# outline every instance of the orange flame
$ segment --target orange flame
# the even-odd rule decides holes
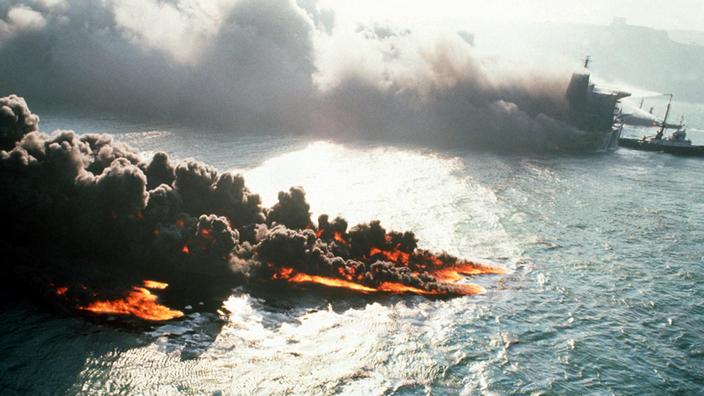
[[[289,279],[291,274],[295,271],[291,268],[282,268],[278,273],[274,274],[273,279]]]
[[[334,235],[334,238],[335,240],[344,244],[346,244],[346,242],[341,233],[336,232]]]
[[[338,271],[342,277],[343,277],[349,281],[353,281],[355,278],[356,272],[354,268],[355,267],[340,267],[339,266]],[[356,276],[358,280],[361,280],[363,276],[364,275],[360,274]]]
[[[146,288],[153,289],[165,289],[169,285],[166,283],[150,280],[146,280],[142,283]]]
[[[482,294],[486,292],[486,288],[485,290],[482,286],[471,284],[460,284],[458,285],[454,285],[458,288],[457,291],[460,294],[466,295],[467,294]]]
[[[379,291],[395,293],[411,293],[427,295],[436,294],[442,294],[438,291],[428,291],[401,284],[399,283],[385,282],[381,283],[378,289]]]
[[[147,289],[139,287],[133,287],[133,290],[125,298],[111,301],[97,301],[90,304],[86,307],[80,307],[80,309],[99,313],[122,314],[133,315],[146,320],[157,321],[163,321],[184,316],[182,312],[174,310],[160,304],[156,303],[157,296],[150,293]]]
[[[341,288],[364,293],[375,293],[379,292],[394,293],[411,293],[423,295],[437,295],[444,294],[447,292],[435,290],[425,290],[401,284],[400,283],[386,282],[381,283],[378,288],[373,288],[345,280],[320,276],[297,273],[292,277],[288,277],[294,270],[290,268],[283,268],[280,273],[286,273],[286,277],[275,277],[275,279],[288,279],[289,282],[296,283],[312,283],[319,284],[330,287]],[[453,292],[459,294],[480,294],[485,293],[485,289],[478,285],[466,284],[455,285]]]
[[[409,262],[410,254],[398,250],[390,251],[386,251],[376,248],[372,248],[370,252],[370,257],[375,255],[380,254],[388,261],[395,262],[399,262],[407,266]]]
[[[481,274],[508,274],[509,271],[501,267],[489,266],[471,262],[464,262],[466,263],[457,264],[449,267],[436,270],[431,272],[431,275],[435,277],[436,279],[448,282],[455,282],[464,278],[461,275],[471,276]]]
[[[299,273],[289,279],[290,282],[299,283],[316,283],[331,287],[343,288],[368,293],[376,292],[378,290],[348,281],[338,279],[319,276],[303,274],[304,273]]]
[[[189,249],[188,246],[184,245],[183,249],[182,247],[182,252],[187,254],[189,253]]]
[[[84,307],[78,306],[77,309],[99,313],[122,314],[133,315],[143,319],[154,321],[163,321],[184,316],[182,312],[171,309],[156,302],[158,296],[151,294],[147,289],[135,286],[131,292],[124,298],[111,301],[96,301]],[[155,289],[164,289],[169,286],[167,283],[147,280],[142,282],[146,288]],[[68,287],[58,287],[51,283],[50,286],[56,287],[56,295],[65,297]],[[82,286],[84,290],[87,288]]]

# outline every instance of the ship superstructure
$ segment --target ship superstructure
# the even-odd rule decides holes
[[[569,123],[585,133],[583,145],[599,150],[616,149],[622,125],[616,125],[617,104],[620,99],[630,96],[630,93],[616,90],[608,90],[599,88],[590,82],[590,74],[587,68],[589,63],[589,57],[587,57],[584,64],[585,72],[573,73],[565,95],[569,104]]]

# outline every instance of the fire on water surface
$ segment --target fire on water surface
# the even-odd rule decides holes
[[[376,287],[371,287],[349,280],[302,273],[297,273],[291,268],[283,267],[274,275],[274,279],[284,279],[291,283],[301,284],[306,283],[313,283],[335,288],[340,288],[363,293],[380,293],[434,295],[456,295],[481,294],[487,291],[479,285],[467,284],[454,284],[452,290],[437,290],[433,289],[427,290],[410,286],[395,282],[382,282]],[[464,263],[449,268],[445,268],[431,274],[440,282],[453,283],[463,279],[463,275],[472,275],[492,273],[497,274],[506,274],[508,270],[498,267],[478,267],[471,263]]]
[[[250,191],[241,173],[223,172],[190,158],[173,165],[165,152],[156,152],[150,160],[140,155],[139,151],[113,139],[110,135],[84,134],[61,130],[48,135],[38,131],[38,117],[32,115],[23,99],[13,95],[0,100],[0,214],[10,229],[0,239],[16,258],[10,268],[18,282],[43,288],[49,286],[47,296],[80,311],[133,316],[152,321],[180,318],[183,313],[157,303],[158,296],[149,291],[166,289],[168,284],[149,280],[137,285],[134,281],[154,277],[173,283],[169,296],[181,294],[199,302],[240,286],[268,284],[316,284],[363,293],[406,294],[446,297],[483,293],[483,287],[460,282],[468,276],[509,273],[505,268],[457,258],[446,253],[435,254],[418,247],[414,232],[386,231],[377,219],[350,227],[344,218],[331,219],[323,213],[315,224],[302,186],[279,192],[277,204],[265,209],[259,195]]]
[[[181,311],[171,309],[156,302],[158,297],[145,288],[156,289],[165,289],[169,284],[148,280],[143,281],[144,288],[135,286],[125,297],[112,300],[95,301],[85,306],[77,306],[78,309],[92,312],[100,314],[111,314],[132,315],[145,320],[154,321],[165,321],[180,317],[184,315]],[[68,289],[64,287],[60,287],[56,289],[58,295],[64,295]]]
[[[352,282],[338,279],[319,276],[312,276],[304,274],[297,274],[287,280],[294,283],[314,283],[324,285],[329,287],[342,288],[365,293],[385,292],[390,293],[411,293],[425,295],[437,295],[442,293],[438,291],[428,291],[404,285],[399,283],[387,282],[382,283],[378,288],[374,288],[368,287]],[[486,291],[481,286],[468,284],[459,286],[458,290],[458,294],[480,294]]]
[[[271,278],[275,280],[285,280],[290,283],[299,284],[311,283],[363,293],[415,294],[441,296],[464,295],[486,293],[485,289],[478,285],[456,283],[468,276],[487,274],[508,274],[508,270],[502,266],[477,263],[446,255],[438,257],[424,250],[415,249],[409,253],[401,250],[401,244],[392,245],[382,249],[373,246],[367,254],[353,257],[357,264],[340,266],[331,276],[313,275],[288,267],[279,267],[269,262],[269,267],[275,272]],[[379,274],[384,268],[374,264],[378,262],[389,263],[396,269],[417,277],[421,274],[426,274],[426,281],[418,281],[417,286],[389,280],[383,280],[374,284],[368,282],[368,273]],[[334,233],[332,239],[343,246],[349,247],[349,234]],[[393,237],[387,233],[385,240],[390,243]],[[321,238],[323,231],[316,231],[316,237]]]

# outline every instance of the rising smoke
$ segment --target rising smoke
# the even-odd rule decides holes
[[[215,299],[238,285],[260,285],[275,281],[285,282],[296,275],[340,280],[372,290],[390,290],[388,285],[407,286],[420,293],[467,294],[467,286],[445,281],[440,274],[445,270],[491,272],[502,271],[444,255],[434,255],[417,247],[417,240],[411,232],[388,232],[376,221],[349,228],[345,219],[320,216],[316,225],[310,218],[310,208],[300,186],[279,194],[278,202],[270,208],[262,207],[260,197],[247,189],[243,176],[219,170],[189,158],[173,166],[165,153],[157,152],[150,161],[141,161],[138,151],[105,135],[90,134],[78,135],[71,131],[58,130],[49,135],[38,131],[38,117],[30,112],[24,99],[12,95],[0,99],[0,213],[4,221],[1,242],[6,255],[3,266],[5,291],[56,298],[57,290],[64,300],[79,306],[86,306],[93,301],[110,299],[146,279],[154,279],[171,284],[173,289],[195,293],[199,300]]]
[[[235,132],[304,133],[335,138],[369,138],[439,145],[521,150],[564,147],[582,133],[563,122],[567,108],[563,96],[569,79],[568,73],[533,70],[522,65],[507,67],[494,59],[479,56],[467,31],[442,35],[385,24],[368,23],[350,30],[336,23],[335,14],[314,1],[266,0],[256,2],[232,0],[205,1],[111,0],[105,1],[11,0],[0,5],[0,95],[18,94],[46,108],[110,112],[131,117],[151,117],[224,127]]]

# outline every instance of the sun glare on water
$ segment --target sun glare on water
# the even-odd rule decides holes
[[[301,150],[290,152],[270,159],[257,168],[233,171],[243,173],[248,187],[261,195],[263,205],[269,207],[276,203],[278,191],[286,191],[293,186],[302,186],[306,192],[306,199],[311,208],[313,222],[322,214],[328,214],[332,218],[338,216],[345,218],[351,226],[379,219],[386,228],[400,231],[413,230],[425,249],[445,250],[452,254],[463,256],[470,253],[488,257],[496,254],[482,249],[501,249],[500,256],[515,249],[501,228],[497,226],[499,208],[495,207],[496,198],[493,193],[461,173],[464,165],[462,159],[414,150],[406,150],[388,147],[360,148],[319,141]],[[467,199],[473,199],[471,205],[464,204]]]

